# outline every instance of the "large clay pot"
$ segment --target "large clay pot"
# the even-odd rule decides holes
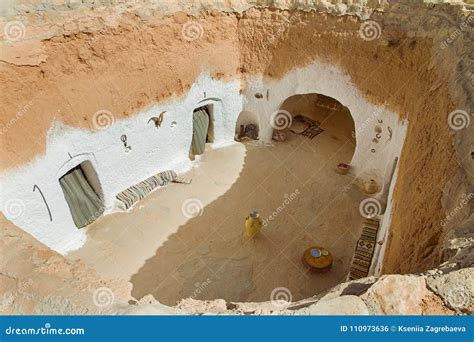
[[[257,237],[255,236],[259,235],[261,229],[263,225],[263,221],[262,220],[259,216],[258,212],[254,211],[253,211],[246,217],[245,224],[245,234],[250,238]]]
[[[374,179],[370,179],[370,180],[366,182],[365,186],[365,190],[367,194],[372,194],[376,193],[379,189],[379,187],[375,180]]]

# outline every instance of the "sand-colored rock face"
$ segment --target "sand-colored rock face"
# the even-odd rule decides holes
[[[94,130],[94,114],[102,109],[113,113],[115,120],[120,120],[153,103],[168,97],[186,92],[202,71],[207,70],[217,78],[234,77],[239,69],[239,52],[236,32],[237,18],[221,15],[216,17],[208,16],[201,20],[207,35],[195,43],[191,43],[182,37],[182,24],[178,14],[148,25],[135,21],[118,28],[92,34],[78,33],[65,37],[56,37],[42,43],[42,48],[48,57],[45,62],[33,67],[19,66],[4,63],[0,65],[2,77],[1,102],[1,115],[3,154],[2,169],[14,167],[31,160],[39,153],[44,153],[46,148],[46,136],[54,119],[71,126]],[[27,144],[24,135],[30,137]]]
[[[284,38],[273,44],[268,42],[275,27],[275,18],[286,15],[281,13],[251,11],[240,23],[241,40],[252,41],[242,47],[243,71],[251,73],[262,71],[272,77],[279,77],[296,64],[303,64],[313,58],[321,58],[338,63],[374,103],[387,103],[397,112],[407,117],[409,121],[409,129],[401,159],[391,229],[391,235],[384,262],[384,271],[388,273],[423,271],[440,263],[440,241],[443,231],[440,223],[444,215],[441,200],[443,185],[434,188],[432,184],[445,184],[458,169],[453,144],[454,131],[447,124],[447,114],[457,108],[450,96],[448,75],[439,75],[433,62],[439,57],[447,68],[455,69],[457,60],[437,47],[432,48],[433,40],[429,38],[413,38],[414,33],[409,34],[402,32],[392,19],[381,17],[385,22],[382,39],[371,42],[356,39],[349,33],[357,30],[360,24],[353,18],[334,18],[329,16],[308,14],[293,15],[291,31],[281,25]],[[420,10],[420,15],[426,15],[425,26],[434,25],[435,20],[429,18],[428,12]],[[263,46],[267,47],[255,53],[253,46]],[[258,20],[259,25],[253,25],[254,20]],[[405,256],[401,261],[399,255]],[[467,92],[463,97],[468,98]]]
[[[0,314],[33,314],[38,315],[59,314],[63,315],[80,314],[103,314],[111,312],[121,305],[127,305],[130,298],[131,284],[121,280],[101,279],[94,270],[88,267],[82,262],[69,262],[63,257],[43,245],[14,226],[2,216],[0,220],[1,228],[0,263]]]
[[[395,314],[414,315],[421,315],[422,309],[419,305],[425,297],[429,297],[429,293],[425,286],[425,280],[422,278],[414,278],[407,276],[403,277],[393,276],[388,276],[371,287],[369,292],[365,296],[365,298],[370,305],[374,307],[379,307],[383,309],[378,314],[387,314],[391,315]]]
[[[441,252],[442,242],[448,226],[441,224],[449,207],[442,201],[446,184],[456,176],[461,193],[466,193],[465,186],[472,177],[461,169],[473,170],[467,147],[456,151],[455,147],[473,126],[458,132],[448,125],[448,114],[458,109],[469,112],[472,108],[472,59],[467,58],[471,53],[472,37],[466,30],[468,10],[457,6],[399,2],[386,7],[384,13],[374,13],[371,18],[377,21],[381,28],[381,37],[369,41],[359,38],[361,23],[357,17],[339,16],[323,13],[269,9],[250,9],[242,13],[210,11],[192,18],[183,12],[165,16],[158,8],[151,11],[141,8],[118,15],[108,7],[109,15],[101,18],[114,21],[109,25],[98,26],[101,17],[88,17],[91,8],[71,8],[73,20],[46,18],[44,23],[33,13],[20,15],[22,19],[28,20],[27,32],[37,38],[31,41],[16,43],[3,38],[0,67],[0,118],[2,153],[0,169],[7,171],[29,162],[46,151],[47,133],[55,119],[68,125],[93,130],[93,117],[98,110],[112,111],[116,120],[132,116],[138,111],[154,103],[186,93],[201,72],[207,69],[213,77],[220,79],[239,79],[262,73],[267,77],[278,79],[293,69],[320,60],[336,65],[349,75],[368,101],[386,106],[409,121],[408,132],[400,160],[388,245],[385,252],[384,273],[408,273],[428,270],[444,261]],[[423,300],[429,296],[419,280],[413,280],[421,291],[407,295],[407,307],[398,307],[387,302],[382,313],[420,313],[423,308],[415,308],[408,302]],[[385,277],[383,288],[373,287],[370,301],[389,300],[385,294],[393,283]],[[189,21],[198,22],[202,30],[196,39],[183,36],[183,27]],[[61,20],[59,32],[43,30],[53,20]],[[336,10],[341,14],[345,9],[341,7]]]

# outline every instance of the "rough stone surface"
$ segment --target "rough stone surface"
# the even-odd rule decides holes
[[[426,278],[428,288],[441,297],[447,307],[456,311],[471,314],[474,312],[474,268],[471,267],[452,272],[447,274],[435,276],[430,276]]]
[[[123,315],[153,315],[157,316],[162,315],[184,315],[188,313],[182,310],[178,310],[165,305],[157,303],[154,304],[132,305],[123,310],[120,309],[115,313]]]
[[[332,299],[326,300],[321,300],[315,304],[312,305],[307,308],[303,309],[297,311],[297,314],[304,315],[368,315],[369,311],[366,305],[362,299],[356,296],[350,295],[344,295],[346,296],[337,297]]]
[[[131,284],[121,280],[104,279],[98,276],[96,272],[81,262],[72,262],[41,244],[30,236],[21,231],[0,215],[0,314],[5,315],[21,314],[40,315],[54,314],[59,315],[84,314],[101,314],[112,313],[117,305],[128,305],[128,300],[132,299],[131,294]]]
[[[425,280],[421,277],[393,275],[383,277],[370,288],[362,297],[366,302],[372,314],[403,315],[422,315],[422,310],[420,304],[430,294],[425,285]]]

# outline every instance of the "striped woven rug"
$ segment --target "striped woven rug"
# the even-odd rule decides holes
[[[159,173],[135,185],[116,195],[116,198],[121,202],[120,207],[124,210],[131,208],[134,204],[152,192],[155,188],[167,185],[177,178],[177,174],[171,170],[167,170]]]
[[[370,268],[375,248],[377,241],[377,234],[379,226],[379,221],[374,219],[368,219],[364,220],[362,232],[361,236],[357,243],[354,256],[352,262],[349,275],[349,279],[352,280],[359,279],[367,276]]]

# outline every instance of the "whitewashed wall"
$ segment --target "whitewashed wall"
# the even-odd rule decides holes
[[[94,132],[65,126],[58,122],[54,123],[48,135],[46,154],[38,157],[29,164],[1,175],[2,210],[9,220],[51,248],[63,254],[81,247],[86,239],[85,229],[77,229],[73,221],[58,180],[70,169],[88,159],[92,163],[98,175],[104,195],[105,204],[109,213],[115,206],[115,194],[161,171],[171,169],[181,172],[190,167],[189,150],[192,138],[192,113],[195,108],[207,104],[214,104],[214,148],[233,142],[238,115],[243,111],[254,112],[258,118],[261,142],[271,142],[272,130],[269,119],[288,97],[298,94],[317,93],[332,97],[350,109],[355,122],[357,147],[352,163],[359,177],[376,178],[380,181],[389,177],[393,159],[400,154],[406,131],[405,123],[399,122],[397,114],[367,102],[348,77],[334,66],[316,62],[310,66],[293,70],[280,80],[276,81],[256,75],[244,81],[244,92],[240,96],[241,80],[226,82],[215,80],[203,74],[185,96],[157,104],[126,120],[117,120],[109,128]],[[384,134],[374,153],[370,153],[375,125],[382,125]],[[151,123],[147,124],[150,117],[159,115],[162,111],[166,111],[161,128],[157,128]],[[41,189],[51,210],[53,221],[50,221],[46,207],[39,193],[32,190],[35,184]],[[127,153],[120,138],[123,134],[127,134],[127,143],[132,149]],[[392,129],[393,135],[389,142],[386,132],[389,125]],[[254,93],[263,93],[263,98],[257,99]],[[210,100],[202,101],[206,98],[217,98],[221,101]],[[170,126],[173,121],[177,121],[175,128]],[[383,124],[377,123],[379,118],[383,118]]]
[[[20,168],[1,175],[1,190],[2,210],[8,219],[54,250],[63,253],[79,248],[84,244],[86,237],[84,229],[77,229],[73,221],[58,180],[70,169],[86,160],[91,161],[98,175],[104,195],[105,204],[109,211],[115,206],[115,194],[161,171],[170,169],[182,171],[190,167],[189,153],[192,137],[192,112],[196,107],[211,103],[214,105],[214,146],[219,146],[233,140],[236,119],[242,108],[242,100],[239,94],[240,81],[224,82],[214,80],[207,76],[201,76],[185,97],[157,104],[127,120],[117,120],[109,128],[94,132],[65,126],[57,122],[53,126],[48,134],[47,149],[46,154]],[[150,117],[159,115],[162,111],[166,111],[161,128],[156,128],[152,122],[147,124]],[[35,184],[41,189],[51,210],[53,221],[50,222],[48,212],[39,192],[32,191]],[[127,141],[132,150],[127,153],[120,138],[123,134],[127,134]],[[218,98],[222,101],[203,101],[205,92],[206,98]],[[177,124],[173,129],[169,126],[174,120]]]
[[[374,178],[381,184],[390,175],[392,162],[400,153],[406,133],[406,122],[399,121],[399,115],[381,106],[377,106],[368,102],[352,82],[349,76],[345,74],[333,65],[316,62],[306,67],[293,70],[280,80],[266,79],[262,76],[254,76],[247,80],[247,86],[244,93],[245,99],[244,110],[258,114],[260,123],[260,138],[267,141],[272,137],[273,128],[270,124],[271,114],[279,110],[284,101],[290,96],[314,93],[325,95],[334,98],[349,109],[354,121],[357,147],[351,163],[353,167],[352,171],[362,179]],[[378,144],[372,141],[375,137],[375,126],[380,126],[382,132]],[[255,97],[256,92],[263,94],[263,98],[259,99]],[[389,140],[388,126],[392,131],[392,136]],[[383,120],[380,124],[378,120]],[[375,153],[371,152],[374,148]]]

